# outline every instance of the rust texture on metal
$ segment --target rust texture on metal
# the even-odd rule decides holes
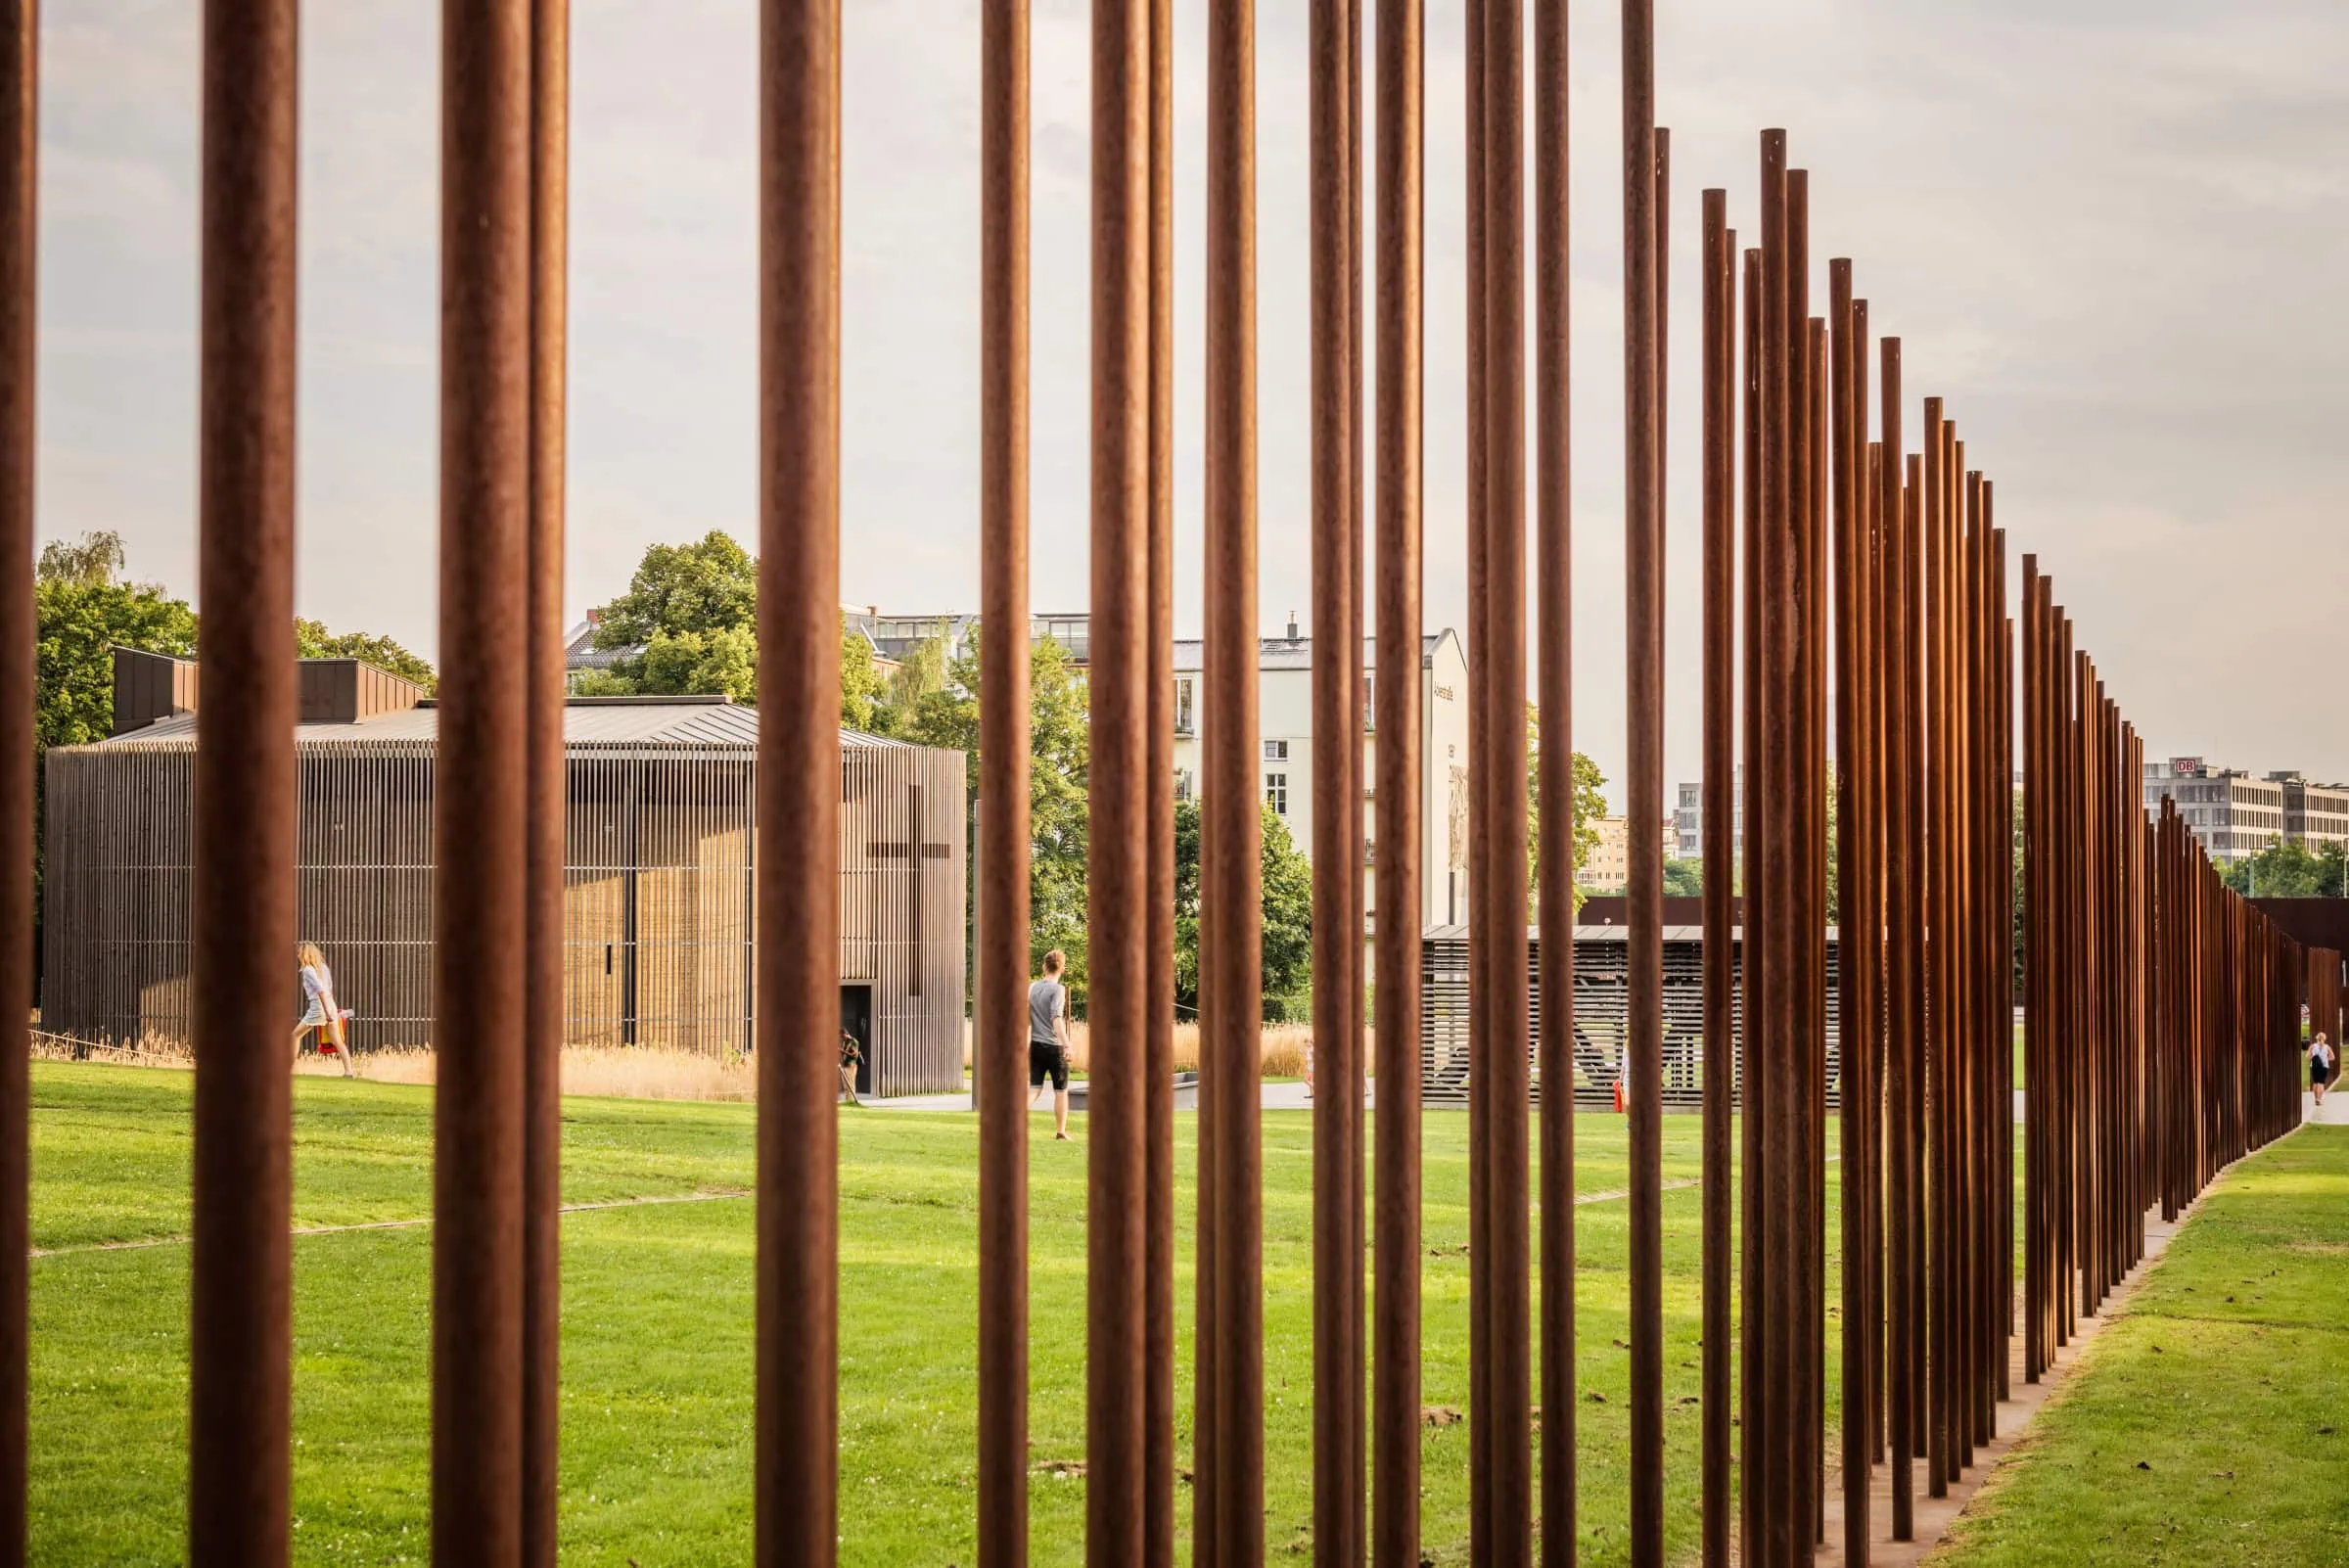
[[[1557,825],[1573,819],[1571,428],[1568,26],[1566,0],[1535,0],[1533,69],[1536,161],[1534,181],[1536,385],[1537,677],[1541,696],[1538,793],[1542,820]],[[1540,1112],[1540,1357],[1542,1561],[1549,1568],[1568,1568],[1577,1543],[1574,1169],[1575,1112],[1572,1094],[1543,1094]],[[1573,943],[1548,943],[1540,969],[1538,1078],[1544,1084],[1571,1083],[1574,1070]],[[1543,932],[1571,932],[1575,918],[1573,837],[1554,828],[1537,841],[1537,925]]]
[[[1378,1098],[1373,1162],[1373,1248],[1371,1440],[1371,1556],[1376,1568],[1418,1568],[1421,1422],[1420,954],[1416,920],[1381,919],[1374,933],[1374,1076]],[[1416,650],[1422,637],[1423,15],[1419,0],[1379,0],[1376,21],[1376,527],[1375,631],[1379,648]],[[1375,681],[1377,832],[1386,849],[1374,865],[1376,910],[1419,910],[1423,905],[1421,761],[1424,744],[1420,660],[1389,657]]]
[[[990,0],[982,16],[981,453],[981,669],[979,805],[976,881],[975,1099],[979,1122],[979,1278],[977,1541],[980,1568],[1017,1568],[1028,1559],[1028,1012],[1030,943],[1030,667],[1025,630],[1029,623],[1029,274],[1030,9],[1027,0]]]
[[[761,1567],[831,1564],[837,1557],[838,1304],[837,1066],[829,1030],[806,1030],[804,1020],[836,1018],[840,973],[839,577],[841,18],[837,0],[767,0],[760,15],[760,367],[759,686],[761,701],[757,774],[757,1028],[759,1065],[757,1324],[756,1550]]]
[[[1149,124],[1149,407],[1147,645],[1145,953],[1147,976],[1144,1085],[1143,1568],[1174,1568],[1175,1535],[1174,1250],[1174,931],[1173,586],[1174,580],[1174,89],[1173,0],[1150,0]],[[1026,625],[1025,612],[1004,624]]]
[[[525,1007],[523,992],[480,954],[522,952],[526,927],[528,678],[509,651],[527,643],[530,452],[531,37],[530,6],[447,7],[442,36],[441,330],[439,628],[440,666],[435,826],[436,1123],[433,1337],[433,1545],[436,1561],[500,1563],[518,1560],[522,1542]]]
[[[1359,405],[1355,305],[1357,215],[1350,200],[1315,203],[1312,238],[1312,460],[1313,701],[1313,920],[1316,1110],[1313,1119],[1313,1544],[1317,1562],[1359,1564],[1364,1546],[1361,1133],[1363,1091],[1361,1038],[1362,954],[1360,899],[1363,702],[1359,627],[1360,544],[1355,482]],[[1354,85],[1357,69],[1353,0],[1314,0],[1311,14],[1312,178],[1322,193],[1347,193],[1357,159]]]
[[[12,0],[0,10],[0,1019],[26,1020],[33,1005],[36,618],[33,581],[35,429],[39,5],[36,0]],[[29,1268],[29,1041],[14,1023],[0,1042],[0,1564],[22,1565],[26,1549]]]
[[[554,1568],[558,1551],[559,1462],[561,1126],[560,1071],[564,1033],[566,771],[563,721],[567,678],[564,617],[570,0],[531,0],[530,398],[528,564],[526,847],[523,1288],[523,1561],[530,1568]]]
[[[200,655],[215,671],[196,761],[192,954],[195,1048],[189,1554],[195,1564],[284,1564],[290,1555],[292,1104],[283,1033],[288,965],[295,943],[294,586],[298,71],[297,13],[293,0],[207,6],[203,27],[203,176],[199,461]],[[23,358],[11,363],[11,396],[26,400],[12,437],[29,424],[30,384],[14,382]],[[21,1453],[22,1403],[11,1400],[11,1462]],[[29,923],[11,932],[9,965],[29,949]],[[27,108],[31,61],[20,60],[14,76]],[[29,17],[18,17],[14,43],[35,48]],[[9,1477],[9,1511],[22,1509],[22,1471]],[[11,572],[31,543],[11,533]],[[29,146],[11,161],[28,183]],[[23,257],[16,278],[28,293],[30,257]],[[29,743],[9,765],[28,768]],[[30,320],[11,323],[28,344]],[[11,1161],[23,1158],[11,1127]],[[20,1232],[11,1264],[25,1257]]]
[[[1241,0],[1212,13],[1208,31],[1207,336],[1205,692],[1203,722],[1200,998],[1203,1124],[1200,1144],[1202,1318],[1195,1378],[1210,1452],[1195,1457],[1194,1559],[1222,1568],[1243,1568],[1263,1560],[1264,1413],[1260,1089],[1262,986],[1257,706],[1256,558],[1254,7]],[[1100,700],[1095,668],[1094,814],[1099,822]],[[1099,1534],[1087,1542],[1097,1563],[1131,1561]],[[1088,1456],[1088,1494],[1103,1488],[1098,1449]],[[1100,635],[1100,585],[1097,581],[1093,636]],[[1108,541],[1096,537],[1096,576]],[[1098,1113],[1092,1158],[1102,1159]],[[1095,1204],[1115,1198],[1096,1183]],[[1096,234],[1108,232],[1097,208]]]
[[[1702,500],[1703,857],[1715,867],[1731,865],[1737,717],[1734,690],[1737,654],[1736,559],[1735,232],[1727,225],[1727,192],[1709,188],[1703,194]],[[1702,1132],[1701,1537],[1705,1568],[1725,1568],[1729,1560],[1731,1235],[1730,1126],[1733,1091],[1729,1052],[1718,1050],[1706,1054]],[[1730,877],[1710,878],[1704,889],[1703,1035],[1710,1040],[1731,1038],[1735,1006],[1734,923]]]
[[[1663,760],[1665,565],[1662,452],[1665,410],[1662,341],[1659,134],[1655,126],[1654,23],[1651,0],[1626,0],[1622,8],[1622,165],[1624,173],[1625,502],[1628,797],[1639,825],[1664,798]],[[1635,1568],[1660,1568],[1664,1550],[1664,1440],[1661,1162],[1663,1029],[1663,872],[1661,848],[1652,832],[1629,833],[1629,1026],[1625,1049],[1634,1066],[1626,1098],[1630,1124],[1631,1550]]]

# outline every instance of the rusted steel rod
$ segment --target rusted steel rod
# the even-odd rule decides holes
[[[1661,848],[1648,826],[1664,796],[1663,764],[1665,521],[1662,502],[1663,386],[1658,136],[1654,123],[1654,25],[1651,0],[1625,0],[1622,10],[1622,126],[1625,178],[1625,504],[1629,858],[1629,1019],[1626,1034],[1630,1133],[1631,1556],[1635,1568],[1661,1568],[1664,1550],[1664,1471],[1661,1133],[1663,1047],[1663,891]]]
[[[1738,370],[1742,446],[1738,468],[1743,486],[1739,517],[1742,545],[1739,722],[1744,774],[1740,799],[1745,837],[1738,866],[1744,898],[1738,951],[1739,998],[1744,1025],[1738,1094],[1741,1179],[1738,1184],[1739,1229],[1750,1239],[1764,1234],[1763,1107],[1769,1083],[1759,1025],[1762,1016],[1760,910],[1763,906],[1763,716],[1766,679],[1761,641],[1763,484],[1762,431],[1764,261],[1760,247],[1744,251],[1740,278],[1742,361]],[[1738,1290],[1741,1312],[1738,1367],[1739,1437],[1737,1461],[1741,1476],[1760,1477],[1763,1362],[1753,1353],[1761,1327],[1755,1320],[1766,1305],[1760,1244],[1750,1240],[1739,1248]],[[1758,1561],[1762,1549],[1763,1489],[1758,1480],[1738,1487],[1738,1540],[1740,1560]]]
[[[761,716],[757,776],[759,1083],[757,1554],[762,1568],[834,1562],[837,1550],[837,1070],[830,1042],[803,1021],[833,1016],[839,989],[839,694],[840,17],[837,0],[767,0],[761,22],[761,400],[759,641]],[[1113,820],[1109,827],[1131,838],[1133,824]]]
[[[14,0],[0,12],[0,1019],[27,1020],[32,1004],[36,615],[33,582],[35,431],[39,5],[36,0]],[[15,1568],[24,1561],[26,1538],[29,1269],[29,1041],[13,1023],[0,1042],[0,1563]],[[258,1560],[283,1561],[282,1549]]]
[[[1027,1084],[1031,854],[1028,460],[1030,26],[1028,0],[990,0],[982,15],[981,686],[974,1014],[976,1101],[980,1127],[977,1541],[980,1568],[1016,1568],[1028,1560],[1028,1219]]]
[[[1375,1042],[1374,1244],[1371,1545],[1374,1568],[1419,1568],[1420,1365],[1420,964],[1418,912],[1423,908],[1421,692],[1422,426],[1423,15],[1417,0],[1377,0],[1377,324],[1376,638],[1388,654],[1375,681],[1377,831],[1384,848],[1376,861]]]
[[[1214,1352],[1200,1378],[1213,1443],[1212,1464],[1194,1469],[1207,1528],[1194,1536],[1195,1561],[1234,1568],[1261,1561],[1263,1551],[1263,1345],[1259,1130],[1261,989],[1256,616],[1254,7],[1244,1],[1214,10],[1209,28],[1206,583],[1206,687],[1203,787],[1201,1022],[1204,1094],[1213,1105],[1212,1152],[1202,1139],[1201,1203],[1213,1205],[1213,1255],[1203,1255],[1203,1273],[1212,1280]],[[1090,1546],[1097,1564],[1125,1563],[1134,1558],[1098,1501]],[[1095,738],[1095,834],[1099,835],[1100,742]],[[1098,1453],[1089,1460],[1088,1492],[1100,1486]],[[1094,1413],[1105,1431],[1118,1413],[1104,1405]],[[1101,724],[1096,674],[1094,734]],[[1094,1203],[1115,1199],[1096,1185]]]
[[[522,644],[527,624],[530,458],[531,39],[530,7],[509,3],[451,11],[443,28],[440,667],[436,800],[435,1043],[440,1077],[436,1113],[433,1454],[433,1523],[435,1559],[454,1563],[518,1561],[522,1544],[522,1372],[525,1008],[521,992],[479,954],[521,951],[526,923],[527,678],[507,651]]]
[[[1491,1175],[1494,1013],[1499,987],[1494,976],[1494,924],[1485,895],[1494,857],[1496,762],[1489,701],[1495,628],[1490,616],[1489,463],[1487,287],[1487,29],[1484,0],[1464,0],[1464,283],[1465,438],[1464,553],[1469,623],[1465,652],[1472,690],[1468,707],[1469,1014],[1469,1526],[1471,1557],[1488,1561],[1493,1550],[1492,1358],[1489,1344],[1493,1257]]]
[[[294,581],[298,73],[297,13],[293,0],[208,5],[204,14],[203,256],[199,472],[201,657],[211,683],[196,758],[191,963],[195,1052],[189,1551],[193,1564],[283,1564],[290,1556],[292,1117],[282,1012],[295,931]],[[6,1440],[6,1550],[23,1560],[23,1275],[11,1280]],[[31,255],[12,255],[7,310],[13,343],[10,438],[30,434]],[[14,218],[30,222],[31,58],[12,63]],[[11,478],[10,574],[29,565],[29,451]],[[23,1226],[23,1097],[10,1096],[9,1223]],[[9,931],[10,982],[29,945],[29,921]],[[38,49],[29,9],[8,30],[14,48]],[[477,473],[443,468],[445,488],[460,494]],[[449,379],[492,368],[498,343]],[[26,1252],[20,1227],[7,1257],[20,1269]],[[22,1050],[10,1048],[8,1078],[22,1082]]]
[[[1525,593],[1524,69],[1522,0],[1484,0],[1485,402],[1488,662],[1478,692],[1487,709],[1489,784],[1494,806],[1482,872],[1482,939],[1490,946],[1489,1107],[1487,1129],[1487,1425],[1493,1555],[1486,1560],[1500,1564],[1531,1562],[1533,1517],[1529,1206],[1530,1031],[1527,877],[1528,860]]]
[[[1359,1289],[1363,1242],[1359,1154],[1362,1115],[1362,1065],[1360,1048],[1361,933],[1357,911],[1363,855],[1357,810],[1361,795],[1362,694],[1359,609],[1354,600],[1360,575],[1354,472],[1359,408],[1354,306],[1356,217],[1351,202],[1317,202],[1312,235],[1313,525],[1313,724],[1322,741],[1313,748],[1313,949],[1316,1109],[1313,1121],[1314,1297],[1314,1551],[1318,1562],[1359,1564],[1363,1554],[1363,1361]],[[1311,11],[1313,184],[1323,193],[1347,191],[1356,158],[1353,84],[1356,69],[1352,0],[1315,0]]]
[[[523,1561],[530,1568],[552,1568],[557,1561],[559,1466],[561,1126],[560,1074],[564,1030],[564,900],[566,767],[562,729],[566,691],[564,587],[568,230],[569,0],[531,0],[530,414],[527,673],[528,748],[525,946],[523,1422]]]
[[[1703,192],[1704,318],[1703,323],[1703,855],[1710,866],[1727,868],[1733,857],[1736,627],[1735,232],[1727,226],[1727,191],[1714,189]],[[1729,1559],[1730,1422],[1730,1146],[1735,991],[1734,921],[1730,877],[1710,876],[1704,886],[1702,1241],[1701,1539],[1706,1568],[1725,1568]]]
[[[1564,0],[1535,0],[1535,177],[1537,396],[1538,674],[1541,695],[1540,809],[1548,829],[1539,840],[1540,1018],[1541,1148],[1540,1315],[1542,1559],[1546,1568],[1565,1568],[1574,1561],[1577,1538],[1574,1176],[1574,846],[1566,825],[1574,816],[1570,422],[1570,255],[1567,7]]]
[[[1173,514],[1174,427],[1173,0],[1149,0],[1149,314],[1146,637],[1146,841],[1144,958],[1147,978],[1143,1084],[1144,1194],[1143,1411],[1144,1568],[1173,1568],[1175,1546],[1175,1402],[1174,1092],[1174,953]],[[1024,185],[1020,212],[1027,212]]]

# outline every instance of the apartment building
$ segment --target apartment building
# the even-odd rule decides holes
[[[1635,822],[1629,816],[1607,816],[1597,821],[1597,838],[1578,879],[1581,886],[1596,893],[1617,893],[1628,889]],[[1679,829],[1676,817],[1658,818],[1653,829],[1665,858],[1675,858],[1679,841]]]
[[[1420,927],[1465,922],[1468,908],[1468,803],[1467,671],[1461,640],[1447,627],[1421,639],[1420,666],[1422,907],[1414,917]],[[1263,799],[1286,821],[1299,851],[1310,857],[1313,848],[1313,758],[1315,739],[1312,677],[1313,646],[1291,619],[1285,635],[1259,640],[1258,721]],[[1199,787],[1201,727],[1213,719],[1205,710],[1203,643],[1178,639],[1173,650],[1175,787],[1178,799],[1191,797]],[[1374,640],[1364,640],[1365,909],[1377,914],[1372,873],[1379,838],[1374,783],[1376,736],[1372,712],[1379,664]]]
[[[1669,857],[1690,860],[1702,860],[1704,822],[1702,782],[1683,782],[1677,785],[1671,847],[1666,851]],[[1735,765],[1731,787],[1732,803],[1731,859],[1741,863],[1743,851],[1743,771],[1742,763]]]

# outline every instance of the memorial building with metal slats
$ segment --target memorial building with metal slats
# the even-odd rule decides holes
[[[756,708],[716,698],[572,698],[566,706],[565,1038],[570,1045],[661,1046],[721,1056],[753,1047]],[[116,651],[115,734],[105,741],[47,753],[41,1005],[44,1032],[106,1044],[188,1040],[193,799],[199,684],[194,662],[124,649]],[[438,710],[419,686],[354,660],[307,660],[300,667],[298,930],[326,952],[358,1053],[433,1041],[434,782]],[[841,1018],[808,1020],[812,1048],[829,1050],[846,1028],[865,1046],[859,1089],[883,1094],[950,1090],[964,1085],[966,773],[963,753],[841,731]],[[288,1034],[299,1009],[294,956],[287,953]],[[481,953],[481,961],[520,973],[520,953]]]

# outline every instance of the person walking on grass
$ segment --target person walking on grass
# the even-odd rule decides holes
[[[1032,983],[1029,993],[1030,1031],[1030,1062],[1032,1094],[1041,1088],[1048,1075],[1052,1083],[1057,1140],[1069,1141],[1069,1039],[1067,1030],[1066,990],[1060,978],[1066,966],[1065,954],[1056,948],[1044,956],[1041,976]]]
[[[2336,1075],[2338,1066],[2337,1056],[2326,1034],[2318,1031],[2311,1042],[2309,1052],[2311,1090],[2315,1104],[2320,1108]]]
[[[305,941],[298,945],[299,976],[303,993],[304,1011],[293,1034],[294,1054],[298,1061],[304,1037],[313,1029],[318,1031],[321,1053],[331,1044],[346,1078],[354,1076],[340,1011],[336,1003],[333,976],[318,946]]]

